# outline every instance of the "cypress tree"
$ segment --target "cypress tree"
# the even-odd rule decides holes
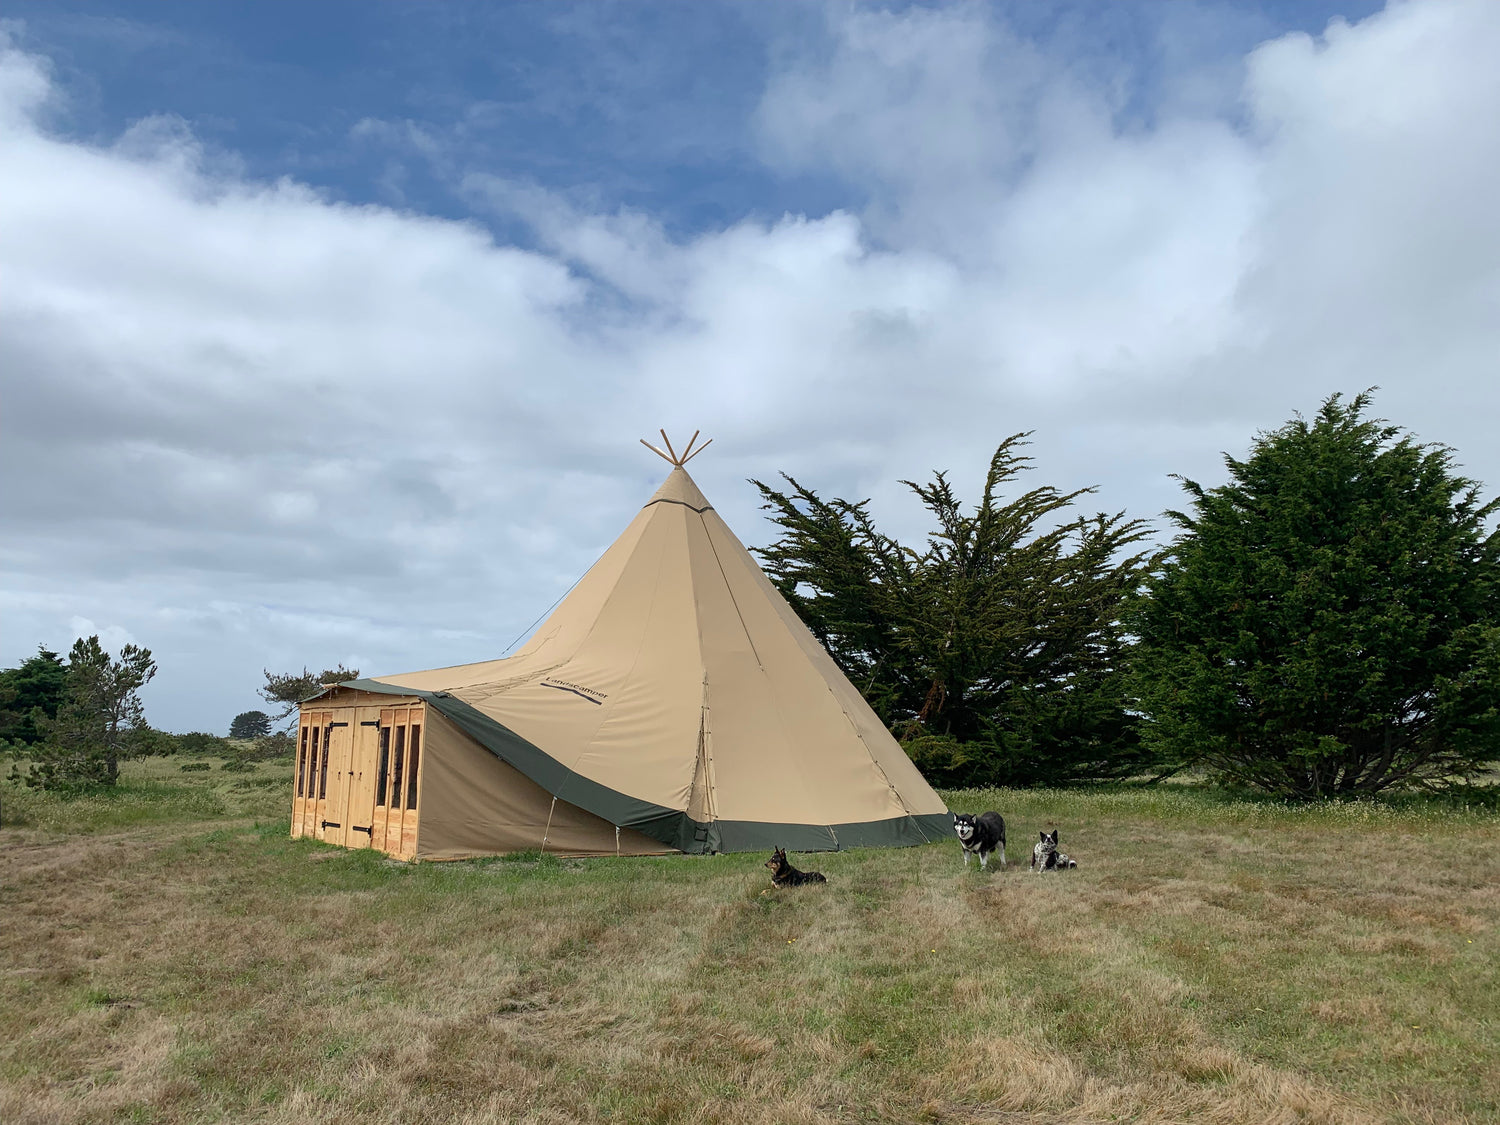
[[[1396,786],[1431,786],[1474,776],[1500,755],[1500,537],[1486,526],[1500,501],[1481,502],[1477,483],[1456,474],[1449,448],[1420,444],[1395,426],[1363,417],[1371,399],[1367,392],[1347,401],[1334,394],[1310,423],[1300,417],[1258,438],[1244,461],[1226,456],[1230,482],[1210,490],[1184,479],[1192,511],[1168,513],[1182,531],[1154,573],[1130,623],[1140,638],[1135,661],[1139,706],[1150,716],[1150,738],[1165,752],[1273,793],[1300,798],[1371,794]]]
[[[933,517],[934,525],[922,549],[903,545],[875,528],[865,501],[826,500],[788,476],[788,492],[755,482],[782,536],[759,553],[769,576],[933,782],[952,785],[1037,784],[1126,776],[1147,767],[1125,697],[1120,609],[1145,574],[1146,556],[1126,550],[1147,535],[1145,524],[1119,514],[1069,518],[1069,508],[1090,489],[1067,492],[1043,485],[1006,500],[1001,495],[1030,465],[1021,451],[1026,433],[1004,440],[992,458],[979,503],[968,509],[941,471],[927,485],[904,481]]]

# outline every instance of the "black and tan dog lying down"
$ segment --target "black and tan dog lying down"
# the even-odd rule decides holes
[[[779,887],[826,883],[826,877],[818,872],[804,872],[795,868],[787,859],[785,849],[777,847],[765,866],[771,870],[773,885]]]

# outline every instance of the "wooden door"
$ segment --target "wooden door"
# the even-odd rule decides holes
[[[373,843],[373,817],[375,798],[376,768],[380,725],[378,708],[359,708],[354,713],[349,761],[346,773],[345,802],[343,819],[345,826],[345,845],[352,848],[370,847]]]
[[[354,739],[351,728],[352,715],[349,709],[340,709],[325,730],[323,760],[326,766],[320,779],[319,824],[322,831],[320,838],[327,842],[348,847],[348,819],[346,813],[348,803],[349,779]]]

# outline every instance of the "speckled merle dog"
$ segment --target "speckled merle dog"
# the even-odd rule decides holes
[[[1002,867],[1006,862],[1006,833],[1004,819],[998,812],[988,811],[977,816],[966,814],[953,814],[954,830],[962,846],[964,862],[967,868],[971,854],[978,854],[982,870],[986,867],[989,855],[998,850]]]
[[[1047,870],[1058,870],[1076,868],[1078,863],[1058,850],[1059,830],[1054,829],[1050,834],[1045,831],[1039,833],[1040,839],[1034,846],[1030,866],[1035,874]]]
[[[772,881],[774,886],[795,886],[826,883],[826,877],[820,872],[804,872],[793,867],[787,859],[784,848],[776,848],[765,866],[772,871]]]

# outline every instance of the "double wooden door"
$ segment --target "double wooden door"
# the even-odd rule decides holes
[[[388,707],[354,706],[304,712],[299,731],[291,835],[309,836],[349,848],[373,847],[407,859],[415,854],[424,708],[418,704]]]

